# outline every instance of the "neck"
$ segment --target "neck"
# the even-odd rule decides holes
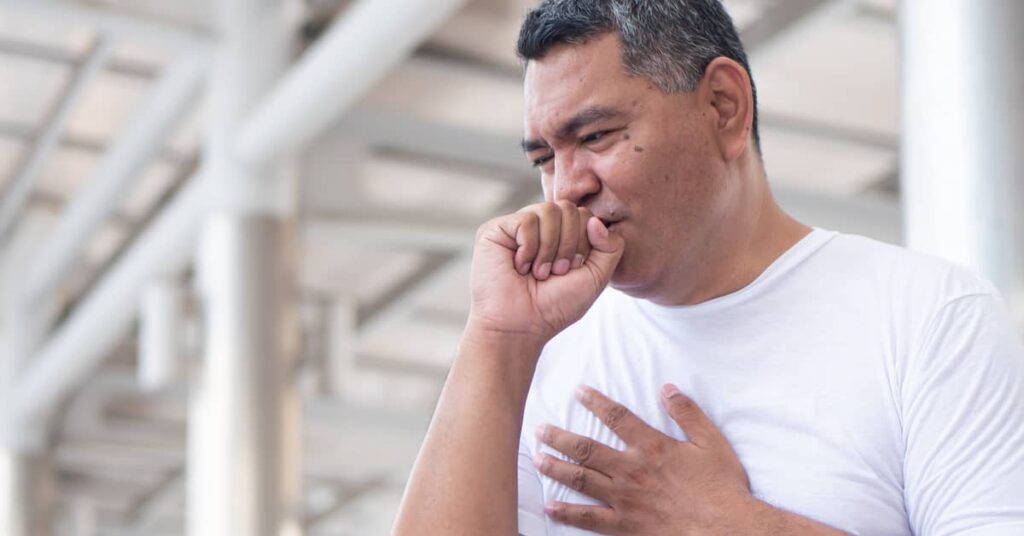
[[[759,159],[753,159],[745,168],[740,170],[734,201],[719,219],[708,228],[709,239],[702,244],[696,255],[689,253],[694,262],[681,262],[674,281],[666,281],[669,291],[650,301],[663,305],[693,305],[738,291],[756,280],[770,265],[812,230],[785,213],[777,204],[771,192]]]

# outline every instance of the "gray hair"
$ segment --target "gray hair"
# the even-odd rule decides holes
[[[623,47],[623,63],[629,74],[647,79],[665,93],[688,92],[696,89],[707,67],[715,58],[723,56],[738,62],[750,74],[749,63],[735,26],[719,0],[543,0],[539,6],[529,11],[520,31],[517,47],[518,56],[525,62],[543,57],[555,46],[561,44],[581,44],[598,35],[616,31]],[[756,88],[751,75],[754,106],[753,133],[756,148],[760,149]]]

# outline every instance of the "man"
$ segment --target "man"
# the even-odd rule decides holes
[[[717,0],[547,0],[527,16],[518,45],[526,70],[526,154],[540,170],[547,202],[489,221],[479,231],[473,260],[471,317],[408,488],[395,529],[401,535],[738,534],[1024,535],[1024,353],[992,286],[955,266],[866,239],[807,227],[780,211],[768,188],[759,148],[754,85],[735,28]]]

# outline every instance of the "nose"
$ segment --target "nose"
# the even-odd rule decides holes
[[[555,167],[552,184],[552,201],[566,200],[580,206],[585,205],[588,200],[599,192],[601,188],[601,181],[586,159],[570,158],[555,159]]]

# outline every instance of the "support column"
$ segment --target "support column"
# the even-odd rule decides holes
[[[287,63],[289,34],[281,2],[274,0],[222,0],[218,2],[219,30],[218,56],[207,100],[209,119],[204,158],[210,189],[212,210],[203,223],[197,267],[197,281],[203,316],[205,341],[202,363],[193,378],[190,398],[187,485],[187,527],[189,536],[275,536],[300,534],[299,497],[299,407],[291,370],[295,355],[297,335],[292,311],[291,228],[293,198],[290,178],[280,163],[254,168],[236,159],[230,148],[239,123],[277,79]]]
[[[29,221],[29,232],[15,237],[0,262],[0,324],[3,328],[0,332],[0,534],[7,536],[48,536],[52,528],[51,516],[55,485],[52,476],[47,446],[48,425],[44,420],[29,422],[16,418],[14,411],[14,392],[25,364],[33,354],[43,338],[49,311],[40,304],[31,304],[23,299],[18,277],[31,248],[32,239],[44,231],[48,221]]]
[[[1011,301],[1024,327],[1024,152],[1020,149],[1024,144],[1024,35],[1017,26],[1024,17],[1024,3],[1017,0],[906,0],[901,2],[902,64],[902,182],[907,246],[944,257],[972,267],[994,282]]]
[[[0,449],[0,532],[6,536],[44,536],[50,533],[50,508],[53,484],[47,456],[41,453],[27,452],[5,447]]]

